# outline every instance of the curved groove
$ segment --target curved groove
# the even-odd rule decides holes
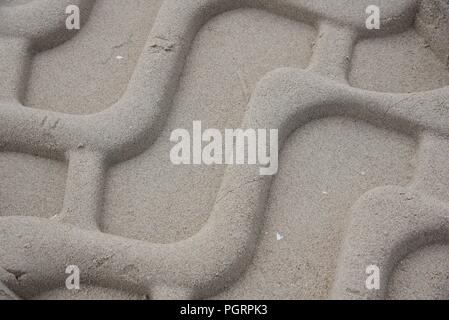
[[[409,188],[395,187],[384,187],[375,189],[362,196],[352,209],[353,217],[349,226],[331,298],[344,299],[385,299],[388,289],[388,284],[391,273],[396,265],[409,254],[424,246],[440,243],[449,243],[449,208],[446,204],[418,193]],[[367,275],[364,270],[371,265],[375,265],[379,267],[381,281],[379,290],[368,290],[365,286]]]
[[[239,277],[251,259],[263,219],[264,207],[272,178],[259,175],[259,170],[254,166],[228,167],[212,213],[208,221],[196,235],[177,243],[160,245],[103,234],[36,218],[9,217],[0,219],[0,242],[15,245],[0,247],[0,268],[19,270],[24,274],[20,281],[0,278],[11,288],[25,297],[52,288],[59,287],[66,277],[65,270],[68,261],[79,266],[85,280],[102,286],[129,288],[147,293],[154,288],[184,288],[189,296],[202,297],[219,291]],[[166,117],[190,43],[201,26],[214,15],[246,5],[272,7],[264,1],[247,0],[243,1],[195,0],[189,3],[169,0],[165,3],[125,95],[118,103],[107,110],[94,115],[78,116],[35,110],[8,105],[1,106],[0,137],[6,149],[62,158],[65,154],[82,144],[87,149],[102,153],[111,162],[126,160],[147,149],[155,138]],[[427,130],[448,136],[449,111],[440,106],[449,96],[447,88],[416,94],[384,94],[364,91],[324,79],[314,74],[293,69],[281,69],[269,74],[260,81],[252,98],[242,127],[280,129],[280,148],[290,134],[301,126],[315,119],[342,114],[411,134]],[[29,252],[26,246],[31,242],[45,252]],[[170,51],[161,50],[160,42],[169,43]],[[41,124],[48,121],[57,124],[49,128]],[[171,24],[167,17],[178,20],[179,24]],[[45,253],[58,258],[50,260]],[[289,6],[284,6],[282,10],[288,11]],[[231,192],[240,188],[242,192]]]
[[[66,7],[70,5],[77,5],[80,9],[80,13],[81,23],[84,24],[88,17],[95,0],[35,0],[15,6],[0,6],[0,33],[4,36],[25,38],[33,42],[33,47],[40,51],[52,48],[71,38],[77,32],[69,32],[66,27],[66,20],[67,16],[65,12]]]
[[[34,218],[8,218],[0,219],[2,243],[16,243],[20,246],[25,240],[57,253],[60,258],[49,261],[40,259],[24,265],[29,258],[15,248],[2,248],[3,263],[29,268],[30,284],[22,279],[20,286],[11,284],[13,289],[22,294],[24,287],[31,291],[39,282],[42,287],[49,274],[55,275],[55,286],[61,279],[56,276],[61,273],[65,262],[74,260],[82,270],[87,270],[87,278],[103,286],[112,286],[111,281],[118,281],[116,285],[131,287],[145,284],[147,291],[153,286],[162,284],[172,287],[191,288],[197,297],[217,292],[239,276],[245,269],[253,254],[260,226],[263,220],[264,207],[272,177],[260,176],[256,166],[229,166],[227,170],[212,213],[209,220],[199,232],[190,238],[173,244],[159,245],[91,232]],[[293,69],[281,69],[267,75],[258,85],[250,103],[243,127],[260,128],[278,128],[280,132],[280,147],[292,132],[309,121],[342,113],[346,115],[379,124],[379,120],[390,119],[386,124],[392,127],[401,122],[404,131],[429,128],[426,118],[416,118],[420,111],[419,103],[421,95],[406,95],[409,103],[415,101],[415,106],[408,109],[409,104],[396,109],[392,107],[405,100],[404,96],[368,93],[329,81],[324,81],[318,76]],[[101,268],[92,268],[92,260],[108,255],[109,264],[102,264]],[[139,271],[117,277],[117,273],[131,263]],[[441,127],[447,131],[447,123],[440,117]],[[89,248],[88,252],[75,248],[71,243],[77,243],[78,248]],[[441,90],[440,95],[444,99],[449,92]],[[241,192],[228,192],[242,186]],[[335,104],[347,107],[341,108],[331,107]]]
[[[197,0],[186,2],[168,0],[161,8],[156,22],[124,96],[114,105],[102,112],[91,115],[71,115],[11,106],[0,106],[4,110],[0,122],[0,138],[5,141],[9,151],[15,151],[31,153],[46,157],[50,155],[61,157],[65,152],[74,149],[81,143],[90,149],[100,150],[113,162],[119,162],[132,158],[145,150],[153,143],[167,116],[183,65],[191,43],[198,30],[212,17],[226,11],[244,7],[256,7],[296,19],[311,20],[311,9],[305,3],[299,6],[288,1],[282,6],[274,6],[272,2],[263,0],[224,1],[214,0]],[[60,119],[60,125],[49,135],[47,130],[40,128],[39,124],[46,117]],[[406,1],[398,10],[407,10],[415,5],[415,1]],[[170,51],[161,50],[160,41],[169,44]],[[177,24],[170,23],[176,18]],[[409,13],[403,16],[409,18]]]

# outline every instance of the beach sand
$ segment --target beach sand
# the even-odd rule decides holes
[[[15,97],[18,84],[0,81],[0,157],[0,299],[14,296],[29,299],[134,299],[179,298],[232,299],[361,299],[366,298],[447,299],[449,294],[448,271],[448,225],[442,216],[449,211],[449,138],[449,6],[442,0],[361,1],[245,0],[246,7],[233,0],[194,0],[190,1],[162,0],[95,0],[86,11],[86,20],[77,34],[46,50],[29,49],[23,57],[29,62],[11,71],[9,58],[0,58],[1,78],[24,71],[25,79],[19,77],[23,92]],[[191,131],[193,121],[201,121],[203,128],[237,128],[251,124],[279,124],[281,132],[288,132],[281,142],[278,174],[268,179],[253,177],[252,169],[221,165],[173,165],[170,160],[170,133],[179,127]],[[375,293],[364,290],[365,266],[378,263],[382,273],[382,289]],[[82,278],[81,290],[66,290],[64,265],[79,264]],[[372,1],[382,9],[380,31],[365,30],[366,8]],[[0,53],[7,55],[14,28],[6,29],[0,21]],[[134,109],[119,111],[125,104],[141,110],[162,110],[156,115],[133,116]],[[395,200],[406,194],[413,206],[396,206]],[[5,8],[20,9],[0,0],[0,19]],[[422,214],[418,224],[413,210]]]

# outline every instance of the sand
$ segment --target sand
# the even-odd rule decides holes
[[[168,158],[172,144],[169,139],[170,133],[177,128],[185,128],[191,131],[193,121],[202,121],[203,128],[238,128],[246,110],[249,99],[258,80],[269,71],[279,67],[306,67],[311,54],[311,47],[316,32],[309,26],[288,20],[260,10],[252,9],[241,9],[223,14],[209,21],[197,35],[192,45],[172,108],[165,127],[160,136],[150,149],[133,159],[117,165],[110,170],[105,197],[104,227],[107,232],[133,238],[162,243],[179,241],[195,234],[204,224],[209,217],[224,173],[225,166],[173,166]],[[153,190],[144,193],[140,190]]]
[[[192,0],[72,1],[38,0],[43,18],[30,20],[35,29],[18,27],[35,7],[26,1],[0,1],[0,285],[0,298],[47,299],[412,299],[448,299],[447,278],[449,226],[449,168],[447,164],[449,148],[449,6],[445,1],[321,0]],[[169,160],[171,131],[178,128],[190,129],[197,119],[206,128],[277,128],[280,132],[279,172],[273,177],[260,176],[254,166],[195,165],[175,166]],[[69,33],[64,28],[63,10],[68,2],[81,5],[83,22],[81,31]],[[70,264],[79,265],[83,281],[79,292],[65,289],[65,268]],[[380,31],[365,29],[365,7],[376,3],[383,11]],[[381,290],[366,290],[366,268],[375,263],[381,270]]]

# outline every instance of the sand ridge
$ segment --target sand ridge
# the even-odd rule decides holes
[[[8,18],[13,13],[26,19],[30,3],[17,7],[0,7],[1,50],[9,53],[0,62],[1,73],[16,75],[0,82],[0,143],[2,151],[22,153],[68,162],[67,183],[62,211],[50,220],[34,217],[0,217],[0,281],[21,298],[31,298],[64,284],[67,261],[79,265],[87,282],[102,287],[117,288],[153,298],[206,298],[218,294],[240,279],[251,263],[264,225],[266,207],[273,178],[259,176],[257,168],[246,166],[226,168],[208,219],[196,233],[182,240],[164,245],[100,232],[102,228],[103,201],[107,172],[111,166],[133,159],[152,147],[164,128],[193,40],[199,31],[212,17],[248,6],[313,25],[319,31],[308,68],[275,68],[256,83],[244,113],[243,128],[278,128],[282,146],[296,130],[314,121],[326,118],[339,117],[365,122],[378,128],[408,136],[418,144],[417,164],[411,181],[405,186],[380,187],[366,192],[351,209],[335,277],[329,292],[331,298],[385,298],[387,289],[373,292],[363,287],[366,265],[376,263],[382,268],[382,279],[387,279],[402,258],[424,246],[447,241],[447,161],[449,111],[446,107],[449,96],[448,88],[410,93],[391,93],[365,90],[351,86],[349,76],[353,47],[363,39],[400,33],[412,27],[418,8],[418,1],[407,0],[384,3],[376,0],[385,10],[382,32],[369,33],[364,27],[364,1],[300,1],[288,0],[276,2],[257,0],[234,1],[202,0],[183,1],[165,0],[125,93],[115,104],[103,111],[87,115],[75,115],[23,107],[22,102],[26,87],[22,80],[29,67],[31,47],[40,50],[55,46],[52,34],[62,32],[60,17],[49,10],[47,19],[34,18],[36,34],[21,33],[20,28]],[[55,9],[54,0],[41,1]],[[79,2],[89,8],[90,1]]]

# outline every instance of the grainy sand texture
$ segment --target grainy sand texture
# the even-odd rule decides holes
[[[0,299],[449,299],[449,1],[441,0],[0,0]],[[181,128],[191,132],[195,121],[201,121],[203,129],[277,129],[279,134],[279,170],[273,176],[263,176],[255,165],[207,164],[175,165],[170,158],[172,131]],[[81,277],[80,290],[66,289],[67,266],[78,266]],[[80,30],[68,30],[66,7],[75,4],[80,10]],[[380,29],[367,29],[367,6],[380,7]],[[380,288],[372,290],[366,287],[368,265],[379,268]]]

